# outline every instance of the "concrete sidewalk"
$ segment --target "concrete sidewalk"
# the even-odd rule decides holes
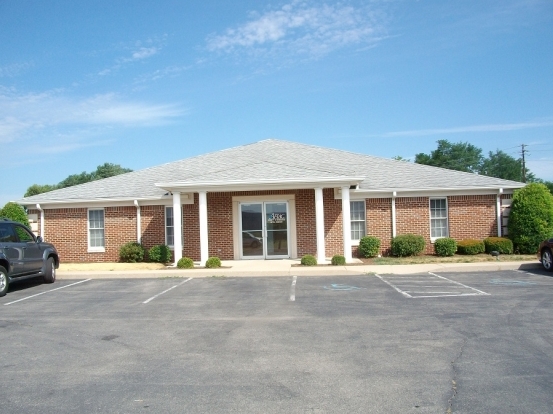
[[[198,268],[190,269],[178,269],[174,267],[170,267],[158,270],[93,270],[57,270],[57,279],[93,278],[97,279],[106,278],[152,278],[175,277],[243,277],[266,276],[335,276],[373,274],[410,274],[430,272],[471,272],[509,270],[527,270],[540,269],[541,265],[538,261],[518,262],[493,262],[471,263],[443,263],[404,265],[367,265],[359,264],[340,266],[325,265],[313,266],[299,266],[300,260],[256,260],[222,261],[222,267],[215,269]]]

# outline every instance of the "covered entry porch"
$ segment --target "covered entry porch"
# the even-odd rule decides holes
[[[234,260],[294,258],[307,253],[316,254],[318,262],[324,262],[326,258],[325,221],[325,208],[323,196],[323,188],[340,189],[341,199],[343,253],[347,263],[352,263],[350,220],[350,188],[355,188],[362,179],[361,177],[334,177],[327,179],[274,181],[267,180],[252,182],[234,182],[188,183],[184,182],[160,183],[155,185],[172,194],[175,228],[182,228],[182,203],[181,196],[186,193],[189,198],[193,193],[198,193],[197,202],[189,208],[197,208],[197,216],[199,231],[199,250],[200,262],[204,264],[211,254],[215,256],[220,249],[210,249],[210,238],[219,233],[218,224],[226,225],[232,223],[232,248]],[[213,217],[222,206],[208,204],[208,193],[240,193],[245,195],[232,195],[230,211],[225,206],[223,215],[232,217]],[[174,260],[176,264],[182,256],[183,248],[182,233],[174,232]],[[302,199],[298,200],[296,195],[302,189]],[[225,247],[229,247],[231,240],[225,240]],[[276,190],[280,194],[266,195]],[[298,250],[298,235],[302,246]],[[306,241],[303,234],[308,234]]]

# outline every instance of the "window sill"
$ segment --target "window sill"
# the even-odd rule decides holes
[[[88,251],[88,253],[104,253],[105,251],[105,247],[100,247],[90,248],[89,246]]]

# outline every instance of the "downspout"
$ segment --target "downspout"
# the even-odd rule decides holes
[[[497,231],[498,237],[502,237],[502,225],[501,202],[501,195],[503,192],[503,188],[499,188],[499,192],[496,197],[496,205],[497,225]]]
[[[397,192],[394,191],[392,195],[392,206],[391,204],[392,212],[392,237],[396,237],[397,232],[396,217],[396,203],[395,203],[397,195]]]
[[[140,245],[141,243],[141,210],[137,200],[134,200],[134,204],[137,210],[137,241]]]
[[[41,207],[37,202],[36,207],[40,212],[40,235],[44,241],[44,211]]]

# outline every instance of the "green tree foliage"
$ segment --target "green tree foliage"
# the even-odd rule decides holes
[[[524,254],[532,254],[536,253],[540,242],[548,238],[553,237],[553,196],[545,185],[540,183],[531,183],[521,189],[515,191],[509,217],[508,228],[508,234],[513,243],[515,251]]]
[[[4,217],[23,224],[29,228],[29,223],[27,215],[23,207],[17,204],[12,202],[8,202],[0,211],[0,217]]]
[[[23,197],[27,197],[47,192],[54,190],[58,188],[56,185],[47,185],[49,184],[43,185],[34,184],[29,187]]]
[[[415,163],[428,165],[466,172],[479,172],[483,161],[482,150],[471,144],[467,143],[451,143],[446,140],[439,140],[437,149],[431,152],[431,154],[419,153],[415,155]]]
[[[479,173],[487,176],[505,179],[522,182],[522,164],[520,159],[516,159],[502,151],[496,149],[495,153],[489,151],[489,157],[485,159],[482,163]],[[527,169],[526,173],[527,177],[530,173]]]
[[[44,185],[32,184],[27,190],[24,197],[27,197],[62,188],[69,187],[85,183],[118,175],[133,171],[130,169],[124,168],[117,164],[105,163],[97,167],[95,171],[88,173],[84,171],[79,174],[72,174],[57,184],[55,185]]]

